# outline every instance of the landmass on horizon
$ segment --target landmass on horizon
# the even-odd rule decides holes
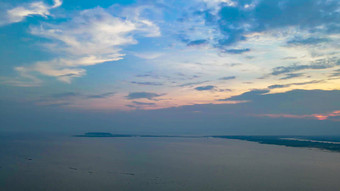
[[[197,136],[192,136],[170,135],[153,135],[131,134],[114,134],[106,132],[88,132],[81,135],[72,135],[75,137],[134,137],[147,137],[154,138],[158,137],[181,138],[213,138],[234,139],[255,142],[262,144],[280,145],[281,146],[293,147],[314,148],[331,151],[340,152],[340,136],[245,136],[229,135]]]

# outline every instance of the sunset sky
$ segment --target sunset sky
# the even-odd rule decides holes
[[[163,132],[244,134],[314,134],[340,134],[340,1],[336,0],[190,0],[186,1],[162,0],[105,0],[101,1],[51,0],[0,0],[0,118],[2,131],[39,129],[116,130],[120,132]],[[268,126],[276,126],[274,130]]]

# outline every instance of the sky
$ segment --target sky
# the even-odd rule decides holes
[[[0,131],[100,131],[142,133],[229,134],[340,134],[340,2],[336,0],[194,0],[183,1],[167,0],[105,0],[101,1],[51,0],[0,0]]]

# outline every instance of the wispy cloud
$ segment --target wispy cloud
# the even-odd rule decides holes
[[[73,78],[82,76],[86,74],[85,66],[95,65],[100,63],[121,60],[124,55],[120,53],[122,45],[136,44],[138,42],[133,36],[138,35],[149,37],[160,36],[159,28],[150,21],[136,15],[133,17],[126,18],[114,16],[103,8],[97,7],[97,8],[81,11],[71,20],[57,24],[44,24],[38,27],[31,27],[31,34],[49,39],[53,42],[44,45],[53,52],[64,56],[48,61],[40,61],[30,66],[20,67],[27,73],[39,72],[41,74],[54,77],[63,82],[70,83]]]
[[[16,67],[15,70],[20,76],[21,77],[10,78],[12,77],[0,77],[1,83],[4,84],[20,87],[34,87],[41,86],[43,82],[40,79],[33,75],[29,72],[23,67]]]
[[[0,25],[4,25],[12,23],[15,23],[23,21],[26,17],[35,15],[45,17],[50,16],[50,10],[61,6],[63,1],[59,0],[53,0],[54,4],[52,5],[48,5],[41,1],[31,2],[33,3],[27,3],[20,6],[9,9],[5,11],[5,14],[3,14],[3,18],[1,18]]]

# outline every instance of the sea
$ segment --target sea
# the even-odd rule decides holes
[[[0,191],[7,191],[120,191],[230,191],[340,191],[340,153],[310,148],[301,148],[262,144],[247,141],[230,139],[221,139],[209,137],[186,138],[182,137],[73,137],[69,135],[43,135],[8,134],[0,136]]]

